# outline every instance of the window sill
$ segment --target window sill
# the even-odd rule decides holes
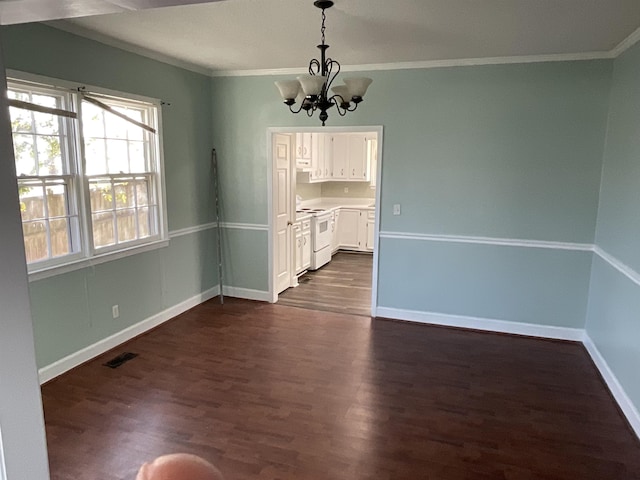
[[[70,272],[112,261],[138,254],[169,246],[169,239],[164,240],[158,240],[153,242],[135,246],[125,249],[98,255],[88,258],[83,258],[79,260],[75,260],[64,264],[40,269],[29,272],[29,282],[37,281]]]

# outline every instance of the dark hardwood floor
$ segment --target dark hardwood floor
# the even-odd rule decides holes
[[[280,294],[278,304],[299,307],[307,309],[370,316],[371,310],[372,254],[339,252],[332,257],[332,261],[317,271],[311,271],[300,277],[298,287],[290,288]]]
[[[577,344],[420,325],[229,299],[221,307],[214,298],[133,341],[50,382],[42,387],[52,480],[133,480],[140,463],[169,452],[192,452],[218,464],[228,480],[479,479],[538,479],[595,480],[640,478],[640,443],[622,416],[583,347]],[[115,370],[101,364],[125,350],[140,355]]]

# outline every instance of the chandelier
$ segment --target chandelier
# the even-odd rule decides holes
[[[344,85],[332,86],[333,82],[340,71],[340,64],[335,60],[326,57],[326,52],[330,45],[325,45],[325,10],[333,6],[334,2],[330,0],[315,0],[314,5],[322,10],[321,44],[316,47],[320,50],[320,60],[312,59],[309,64],[309,74],[300,76],[295,80],[285,80],[275,82],[285,103],[291,112],[296,114],[305,111],[310,118],[318,110],[320,111],[319,118],[324,126],[328,116],[327,111],[334,106],[339,114],[343,117],[348,112],[354,111],[362,100],[368,87],[373,81],[368,78],[344,78]]]

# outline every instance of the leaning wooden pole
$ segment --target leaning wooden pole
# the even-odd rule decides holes
[[[218,270],[220,293],[220,303],[224,305],[223,282],[223,267],[222,244],[222,238],[220,214],[220,194],[219,189],[218,166],[217,153],[214,147],[211,155],[212,171],[214,187],[215,206],[217,250],[218,264]]]

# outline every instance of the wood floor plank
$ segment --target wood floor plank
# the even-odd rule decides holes
[[[299,278],[299,286],[287,289],[279,295],[278,304],[298,307],[307,309],[370,316],[371,310],[372,255],[367,253],[339,252],[332,257],[332,261],[316,271],[310,271]]]
[[[199,454],[217,464],[228,480],[477,479],[640,479],[640,444],[618,409],[582,345],[577,344],[413,324],[230,299],[222,306],[212,299],[137,339],[42,386],[52,480],[133,479],[140,464],[158,455],[179,451]],[[140,355],[113,370],[101,364],[125,350]]]

